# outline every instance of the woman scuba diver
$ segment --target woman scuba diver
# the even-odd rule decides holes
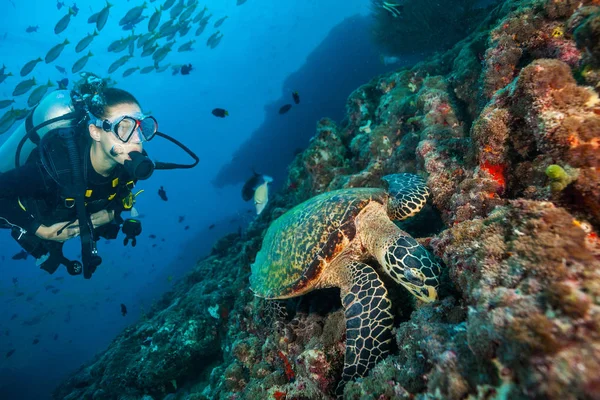
[[[130,239],[135,247],[135,237],[141,233],[141,225],[136,219],[121,219],[121,212],[132,210],[136,198],[132,191],[137,181],[149,178],[155,169],[191,168],[198,163],[198,159],[190,150],[174,139],[158,131],[158,123],[154,117],[143,114],[139,103],[133,95],[121,89],[106,87],[105,82],[93,74],[83,73],[83,78],[72,92],[56,91],[46,97],[26,119],[25,128],[18,128],[0,148],[0,159],[14,159],[13,169],[0,165],[0,226],[10,228],[13,236],[22,247],[36,258],[40,267],[52,274],[63,263],[71,275],[83,274],[89,279],[101,261],[96,249],[96,241],[101,237],[114,240],[123,224],[126,245]],[[157,135],[172,141],[193,157],[196,162],[188,165],[152,162],[143,149],[143,142],[151,140]],[[67,260],[62,253],[63,242],[81,235],[82,247],[82,262]]]

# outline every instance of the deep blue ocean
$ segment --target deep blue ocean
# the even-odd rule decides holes
[[[128,51],[116,54],[107,51],[109,44],[132,33],[119,27],[119,20],[142,1],[113,0],[107,24],[86,50],[76,54],[75,45],[96,27],[86,20],[106,5],[104,0],[77,1],[78,12],[64,31],[55,35],[54,28],[73,3],[58,4],[55,0],[1,0],[0,63],[10,75],[0,86],[0,100],[11,100],[14,87],[22,80],[34,77],[39,85],[68,78],[70,89],[79,76],[70,72],[73,64],[90,50],[93,54],[84,70],[117,81],[116,86],[135,94],[145,112],[156,117],[161,131],[178,139],[198,154],[201,163],[192,170],[157,171],[150,179],[139,183],[137,189],[144,189],[136,204],[144,228],[135,248],[122,246],[122,236],[110,242],[99,241],[99,252],[104,261],[90,280],[68,275],[62,266],[53,276],[35,266],[35,259],[12,260],[21,249],[6,230],[0,230],[0,399],[47,399],[58,382],[107,346],[125,328],[139,319],[149,307],[200,259],[208,254],[216,239],[243,228],[255,217],[254,206],[241,200],[240,189],[253,170],[273,177],[272,192],[283,185],[286,169],[298,149],[304,148],[315,131],[317,121],[324,116],[339,121],[344,117],[346,99],[352,91],[378,74],[399,66],[382,64],[381,54],[370,38],[370,0],[249,0],[238,6],[235,0],[201,0],[194,16],[206,5],[213,15],[201,36],[195,37],[195,25],[185,37],[176,36],[173,50],[160,65],[192,64],[190,75],[172,74],[171,66],[161,73],[122,75],[127,68],[152,65],[151,57],[142,58],[137,47],[132,60],[110,75],[107,67]],[[158,137],[144,146],[153,160],[189,162],[184,152]],[[67,39],[70,43],[56,60],[48,64],[42,61],[25,78],[18,75],[25,63],[46,55],[49,49]],[[291,92],[298,91],[302,101],[283,116],[278,113],[280,106],[293,102]],[[79,240],[71,240],[64,248],[69,258],[78,258]],[[224,37],[213,50],[206,45],[208,37],[219,29]],[[14,108],[25,108],[29,93],[15,97]],[[142,15],[150,16],[163,0],[149,2]],[[24,120],[20,120],[0,136],[1,145]],[[195,38],[191,52],[177,52],[178,46]],[[218,107],[230,112],[227,118],[216,118],[210,111]],[[135,34],[147,33],[147,18],[137,25]],[[156,192],[163,185],[169,200],[164,202]],[[220,27],[214,28],[215,21],[228,16]],[[163,12],[161,24],[170,18],[168,10]],[[123,316],[119,307],[124,303],[129,313]],[[64,75],[55,66],[66,68]]]

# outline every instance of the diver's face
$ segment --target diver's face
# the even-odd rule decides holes
[[[138,127],[129,140],[125,143],[118,138],[112,130],[108,132],[93,125],[89,125],[91,137],[98,142],[104,153],[107,157],[120,164],[124,164],[125,160],[130,160],[129,153],[133,151],[142,152],[142,143],[140,131]],[[109,122],[113,123],[124,116],[129,116],[137,119],[143,117],[142,111],[137,104],[128,103],[124,103],[113,106],[107,108],[105,117]]]

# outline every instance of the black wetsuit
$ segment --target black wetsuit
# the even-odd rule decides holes
[[[49,174],[43,166],[36,148],[26,164],[5,173],[0,173],[0,227],[9,228],[19,227],[22,233],[33,236],[41,224],[48,226],[58,222],[76,220],[76,208],[69,205],[62,194],[60,186]],[[119,214],[123,211],[123,198],[130,194],[130,186],[126,186],[129,177],[121,165],[117,166],[107,178],[96,172],[92,166],[89,154],[90,148],[89,142],[82,147],[82,156],[89,196],[86,196],[87,210],[89,214],[105,209],[115,211],[115,218],[119,218]]]

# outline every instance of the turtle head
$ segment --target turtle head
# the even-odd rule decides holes
[[[438,299],[439,275],[439,265],[435,264],[428,268],[411,268],[405,267],[403,271],[403,275],[399,277],[400,283],[416,297],[420,300],[429,303]],[[432,274],[432,272],[437,272],[437,274]]]

